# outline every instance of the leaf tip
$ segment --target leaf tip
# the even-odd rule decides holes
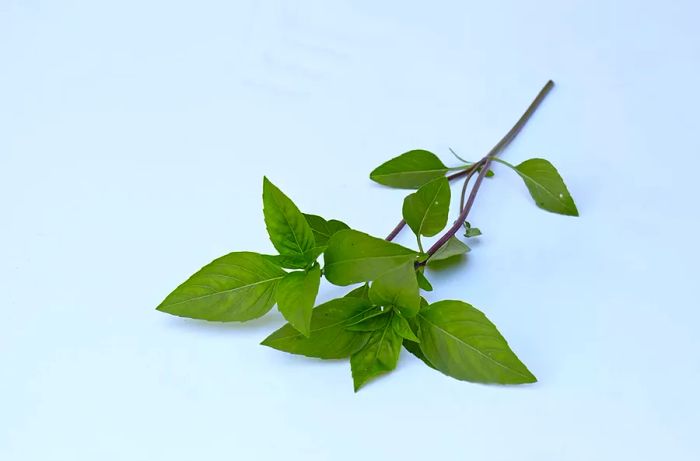
[[[259,344],[263,346],[269,347],[274,349],[274,347],[271,343],[270,338],[271,340],[271,335],[261,341]]]
[[[171,309],[170,309],[168,304],[166,304],[163,300],[154,310],[172,315],[179,315]]]
[[[514,383],[515,384],[532,384],[538,382],[538,380],[534,374],[521,362],[522,366],[522,371],[520,380]]]
[[[358,393],[361,388],[365,385],[367,381],[366,379],[364,380],[358,377],[353,376],[353,385],[354,393]]]

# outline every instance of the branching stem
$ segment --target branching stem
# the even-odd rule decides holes
[[[423,264],[443,246],[452,237],[459,231],[467,217],[474,203],[475,199],[483,180],[489,169],[492,159],[507,147],[522,129],[555,84],[550,79],[540,91],[525,112],[511,129],[491,150],[488,154],[477,163],[481,168],[465,204],[459,216],[451,228],[440,237],[430,248],[427,252],[427,257]]]
[[[530,118],[553,87],[555,83],[550,79],[543,87],[524,113],[509,131],[481,160],[456,173],[449,175],[447,180],[453,180],[466,176],[460,205],[461,213],[451,228],[442,235],[427,251],[428,257],[420,263],[422,265],[457,233],[466,219],[473,205],[482,182],[488,171],[492,160],[508,146],[522,129]],[[463,199],[470,179],[478,169],[479,172],[465,204]],[[403,219],[387,237],[387,241],[393,240],[406,224]]]
[[[461,178],[473,172],[478,166],[478,162],[468,166],[463,170],[457,172],[447,176],[447,180],[452,181]],[[402,219],[397,225],[384,240],[391,241],[399,234],[406,224],[405,220]]]

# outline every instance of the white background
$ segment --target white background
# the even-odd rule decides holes
[[[698,460],[699,398],[698,208],[700,39],[696,1],[601,1],[408,2],[44,1],[0,0],[0,460],[259,460],[278,459]],[[397,370],[354,394],[347,361],[320,361],[287,355],[257,344],[283,322],[277,311],[249,324],[210,324],[171,317],[153,310],[169,291],[209,260],[233,250],[271,251],[261,215],[261,177],[266,174],[305,211],[346,220],[351,226],[382,237],[397,223],[404,192],[380,188],[366,178],[375,165],[414,147],[432,150],[453,166],[448,147],[477,160],[504,134],[549,77],[558,85],[503,158],[513,163],[543,155],[557,165],[578,205],[580,219],[553,215],[535,208],[520,180],[500,165],[482,190],[470,220],[484,231],[463,268],[429,274],[436,288],[428,299],[464,299],[486,312],[540,381],[522,388],[475,385],[444,377],[404,352]],[[344,290],[325,285],[319,300],[341,295]],[[411,246],[413,239],[405,232],[398,241]]]

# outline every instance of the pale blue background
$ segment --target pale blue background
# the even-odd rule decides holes
[[[698,200],[700,76],[700,8],[695,1],[308,2],[0,0],[0,460],[211,460],[334,459],[613,460],[699,460],[700,304],[698,300]],[[268,175],[305,210],[344,219],[359,229],[383,236],[395,225],[404,193],[371,185],[366,176],[376,164],[413,147],[432,149],[453,165],[448,146],[473,159],[482,155],[507,130],[548,77],[559,84],[504,158],[512,162],[544,155],[559,167],[581,211],[579,220],[548,214],[533,206],[521,182],[502,166],[482,191],[471,220],[485,232],[462,270],[431,275],[439,297],[469,300],[493,320],[541,382],[528,387],[506,388],[467,384],[440,375],[404,353],[397,371],[353,394],[348,363],[328,363],[282,354],[256,344],[282,322],[278,312],[248,325],[214,325],[178,319],[152,310],[170,290],[207,261],[232,250],[270,251],[261,217],[261,176]],[[325,300],[344,291],[326,286],[320,296]]]

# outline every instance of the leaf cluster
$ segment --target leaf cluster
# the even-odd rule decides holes
[[[276,254],[233,252],[219,258],[200,269],[165,298],[156,309],[176,316],[220,322],[245,321],[263,316],[276,305],[287,323],[263,340],[261,344],[281,351],[322,359],[349,358],[355,391],[374,378],[395,369],[402,349],[406,349],[430,367],[456,379],[478,383],[519,384],[536,382],[536,378],[520,360],[494,325],[481,311],[461,300],[445,300],[429,303],[420,293],[434,290],[428,278],[431,264],[465,255],[471,248],[459,237],[478,238],[482,232],[465,220],[469,210],[463,207],[457,221],[425,252],[422,239],[437,236],[448,225],[451,196],[449,172],[458,171],[456,176],[465,177],[465,191],[471,174],[479,174],[476,189],[482,178],[494,176],[489,167],[493,159],[513,169],[522,180],[538,207],[554,213],[577,216],[578,210],[559,173],[546,159],[533,158],[514,166],[493,156],[449,168],[433,153],[426,150],[412,150],[383,163],[371,172],[370,179],[385,186],[410,190],[402,205],[403,220],[416,236],[417,250],[351,228],[341,221],[301,212],[295,203],[267,178],[263,180],[263,215],[269,237]],[[355,286],[343,297],[316,304],[322,277],[337,286]]]
[[[432,287],[424,272],[427,264],[459,256],[469,251],[468,245],[453,235],[427,259],[420,238],[435,236],[444,229],[448,221],[451,192],[446,173],[454,169],[446,167],[438,157],[426,150],[414,150],[392,159],[375,169],[369,176],[376,182],[393,187],[415,189],[404,200],[402,210],[404,220],[416,236],[419,249],[415,250],[352,229],[341,221],[301,212],[291,199],[265,177],[263,181],[263,214],[270,240],[278,254],[266,255],[249,252],[234,252],[217,259],[202,268],[172,292],[156,309],[178,316],[214,321],[246,321],[262,316],[276,305],[288,323],[270,335],[261,344],[286,352],[324,359],[349,358],[355,390],[370,380],[395,368],[402,346],[432,368],[457,379],[483,383],[514,384],[534,382],[536,378],[517,357],[500,333],[481,311],[462,301],[448,300],[427,304],[419,290],[431,291]],[[544,159],[531,159],[512,167],[520,176],[538,206],[556,213],[576,215],[577,210],[566,187],[554,167]],[[322,277],[334,285],[344,286],[362,284],[343,297],[315,305]],[[464,221],[465,237],[481,236],[481,231]]]

